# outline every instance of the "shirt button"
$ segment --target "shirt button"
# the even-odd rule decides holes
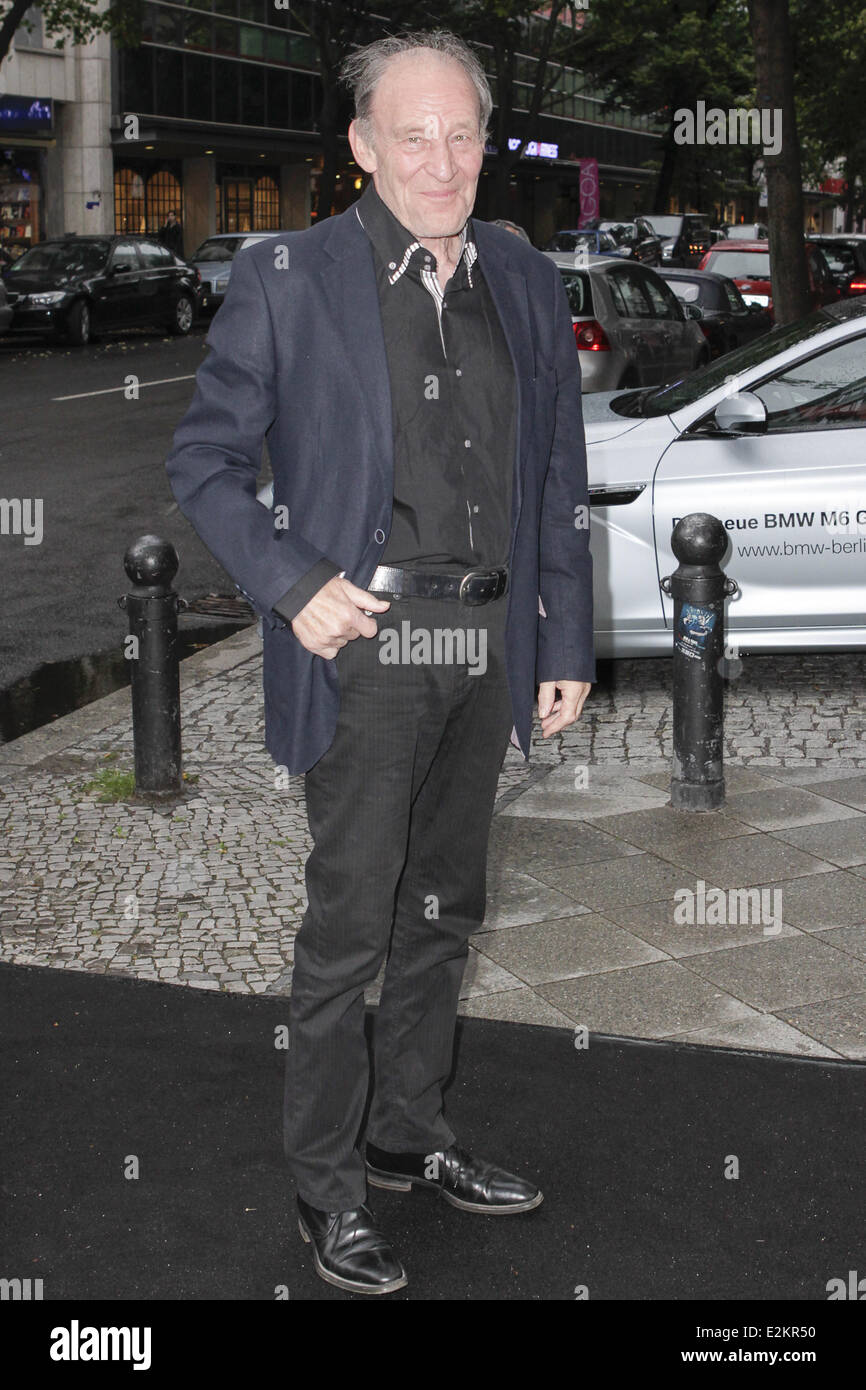
[[[467,448],[471,448],[471,440],[469,439],[465,439],[464,442],[464,446]]]
[[[389,264],[388,268],[392,271],[396,269],[396,262],[392,261]]]
[[[383,530],[380,528],[375,531],[374,537],[375,541],[380,544],[384,543],[386,538]]]
[[[479,507],[477,504],[473,506],[473,510],[474,514],[479,512]]]
[[[457,378],[462,377],[462,370],[460,369],[456,369],[456,374]]]

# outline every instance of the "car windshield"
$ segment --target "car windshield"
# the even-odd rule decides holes
[[[653,216],[648,219],[656,232],[665,237],[675,237],[679,234],[683,221],[682,216]]]
[[[832,272],[852,272],[856,270],[856,262],[853,250],[844,244],[825,242],[818,242]]]
[[[583,317],[592,315],[593,311],[589,272],[572,270],[561,268],[561,272],[567,295],[571,312],[574,317]]]
[[[7,275],[44,273],[52,275],[65,276],[82,273],[94,273],[101,269],[106,261],[110,243],[106,241],[86,240],[77,240],[67,242],[47,243],[34,247],[18,259],[7,271]]]
[[[697,281],[669,280],[668,283],[678,299],[685,303],[699,303],[701,296],[701,284]]]
[[[770,279],[770,261],[769,252],[726,251],[712,251],[704,268],[731,278],[745,278]]]
[[[610,234],[590,229],[571,231],[562,231],[556,234],[547,245],[547,249],[562,252],[575,251],[579,246],[584,246],[588,252],[594,253],[617,250],[617,244]]]
[[[612,400],[609,406],[618,414],[629,417],[654,417],[673,413],[694,403],[724,384],[726,379],[771,359],[776,355],[828,329],[845,316],[839,312],[840,306],[834,306],[834,312],[821,309],[794,323],[777,327],[743,347],[734,350],[690,374],[687,378],[658,389],[629,392]],[[847,304],[856,306],[856,301],[848,300]]]
[[[192,258],[193,262],[222,262],[231,261],[246,239],[246,234],[222,239],[208,239],[197,249]]]

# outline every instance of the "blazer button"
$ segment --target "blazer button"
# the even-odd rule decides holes
[[[374,537],[375,541],[379,544],[383,544],[386,538],[383,530],[380,528],[375,531]]]

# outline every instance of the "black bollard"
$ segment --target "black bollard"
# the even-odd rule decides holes
[[[724,600],[740,591],[735,581],[728,579],[718,564],[727,546],[727,533],[721,521],[706,513],[694,513],[680,519],[672,532],[671,547],[679,563],[675,573],[661,581],[662,590],[674,599],[673,702],[673,767],[671,783],[671,806],[680,810],[707,811],[722,807],[725,797],[723,761],[723,706]]]
[[[176,796],[181,788],[181,754],[179,669],[177,642],[177,617],[180,600],[170,585],[178,569],[178,556],[172,544],[149,534],[132,543],[124,557],[124,568],[134,588],[118,601],[129,617],[130,646],[133,729],[136,792],[152,796]]]

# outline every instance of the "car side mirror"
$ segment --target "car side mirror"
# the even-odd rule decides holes
[[[722,400],[715,410],[714,417],[717,427],[726,432],[749,433],[758,434],[765,433],[767,428],[767,412],[763,401],[756,395],[750,392],[741,392]]]
[[[688,319],[699,320],[703,318],[703,310],[698,304],[694,303],[683,304]]]

